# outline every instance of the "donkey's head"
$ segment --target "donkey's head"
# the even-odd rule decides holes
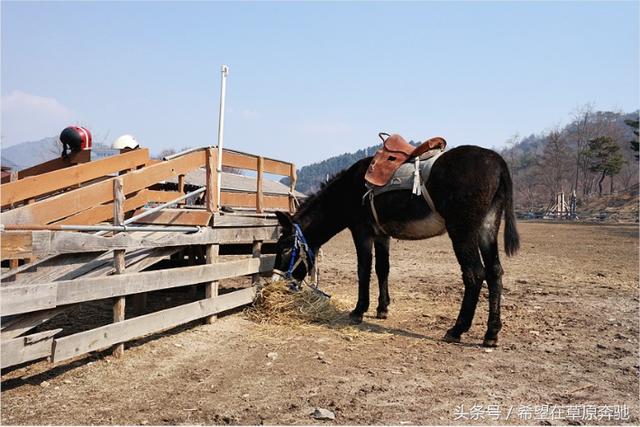
[[[279,238],[276,245],[276,255],[273,273],[272,280],[276,280],[282,278],[298,283],[302,281],[307,275],[313,266],[315,261],[315,255],[306,240],[299,225],[295,223],[292,216],[287,212],[276,211],[276,215],[282,229],[282,234]]]

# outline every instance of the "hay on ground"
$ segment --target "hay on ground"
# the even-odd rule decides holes
[[[250,319],[259,322],[292,326],[308,323],[327,323],[344,322],[348,320],[348,309],[347,304],[332,298],[325,297],[307,286],[295,293],[289,290],[285,281],[281,281],[268,282],[259,288],[257,297],[253,306],[247,310],[247,314]]]

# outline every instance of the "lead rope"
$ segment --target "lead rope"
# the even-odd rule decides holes
[[[293,198],[295,208],[297,209],[300,205],[299,201],[294,192],[290,191],[289,190],[288,195]]]

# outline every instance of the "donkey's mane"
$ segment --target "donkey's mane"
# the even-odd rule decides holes
[[[348,169],[345,169],[331,176],[326,182],[323,182],[318,190],[312,194],[306,197],[297,210],[296,214],[301,214],[303,213],[312,206],[313,206],[319,201],[326,195],[326,190],[330,188],[335,182],[342,178]]]

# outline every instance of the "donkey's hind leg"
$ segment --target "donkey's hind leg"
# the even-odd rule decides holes
[[[482,284],[485,277],[485,271],[481,261],[478,249],[478,239],[476,233],[466,233],[465,237],[453,235],[450,230],[450,235],[452,239],[455,254],[461,267],[463,280],[465,288],[464,295],[461,307],[456,323],[452,328],[448,330],[444,338],[447,342],[459,342],[462,333],[467,332],[471,326],[478,300]]]
[[[502,326],[500,315],[500,310],[502,287],[502,280],[503,270],[499,258],[497,238],[501,215],[494,212],[494,219],[488,218],[480,231],[479,244],[483,262],[485,266],[486,280],[488,285],[489,295],[489,314],[487,327],[487,331],[485,335],[483,345],[490,347],[496,347],[498,339],[498,334]]]
[[[376,317],[380,319],[386,319],[388,316],[388,306],[390,303],[390,298],[388,288],[388,279],[390,267],[389,260],[389,254],[390,240],[389,236],[377,236],[374,243],[375,253],[375,269],[378,280],[379,288],[379,292],[378,305],[376,310],[377,314]]]

